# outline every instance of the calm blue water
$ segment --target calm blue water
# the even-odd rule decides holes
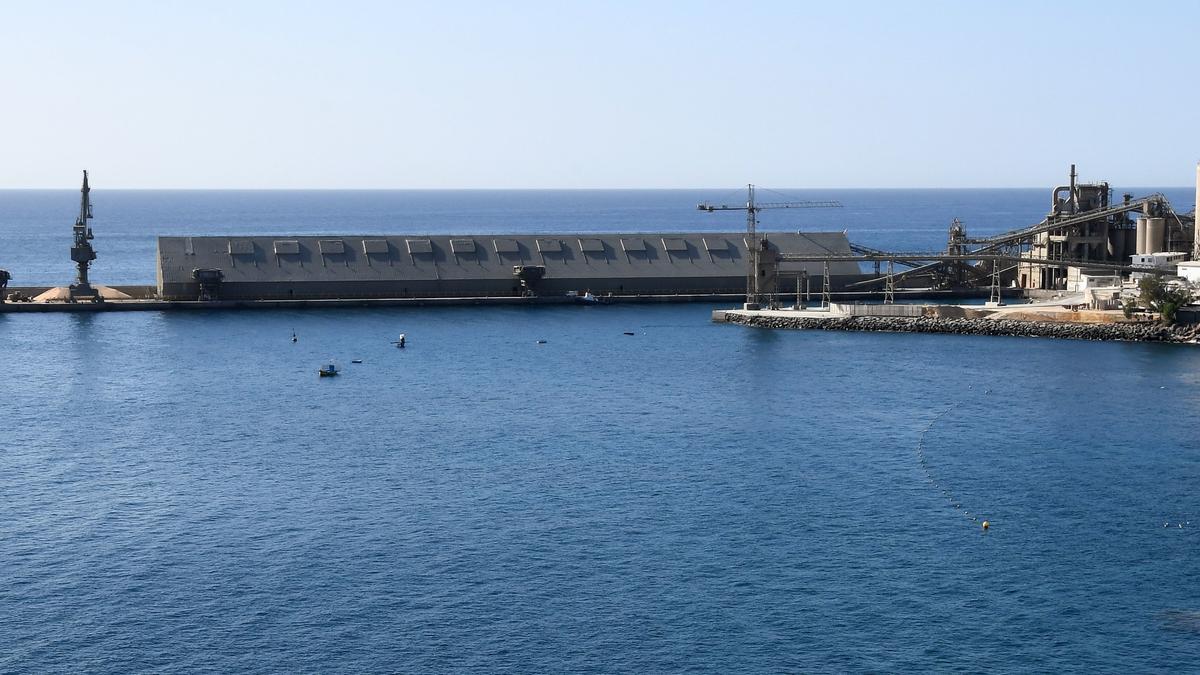
[[[607,306],[0,316],[0,343],[9,384],[2,405],[0,507],[0,671],[216,672],[862,672],[995,671],[1156,672],[1194,670],[1200,659],[1200,454],[1194,420],[1200,405],[1200,351],[1193,347],[948,336],[759,331],[709,323],[709,306]],[[168,200],[144,208],[139,223],[172,219]],[[345,369],[340,378],[317,378],[316,368],[331,357]],[[382,228],[387,216],[361,206],[366,229]],[[986,535],[963,511],[994,523]],[[404,351],[389,344],[401,330],[410,338]],[[311,230],[347,231],[314,218]]]

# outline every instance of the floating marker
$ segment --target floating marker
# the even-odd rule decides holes
[[[989,521],[985,520],[986,521],[983,521],[981,525],[982,529],[986,531],[990,528],[990,524]]]

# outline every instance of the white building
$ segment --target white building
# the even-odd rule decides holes
[[[1135,267],[1141,267],[1164,270],[1174,270],[1179,263],[1183,262],[1188,255],[1184,252],[1155,252],[1157,253],[1137,254],[1131,256],[1131,265]],[[1144,273],[1134,272],[1130,276],[1131,280],[1137,281],[1146,276]]]
[[[1193,288],[1200,288],[1200,261],[1184,261],[1177,264],[1177,275],[1186,281]]]
[[[1097,270],[1072,266],[1067,268],[1066,291],[1076,293],[1099,288],[1120,288],[1122,284],[1122,279],[1120,275],[1106,270]]]

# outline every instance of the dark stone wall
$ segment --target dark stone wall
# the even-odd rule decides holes
[[[1200,340],[1200,325],[1167,327],[1150,323],[1125,323],[1093,324],[1028,321],[1005,319],[950,319],[926,317],[855,317],[821,318],[748,316],[730,313],[725,316],[728,322],[762,328],[883,332],[897,332],[1056,338],[1065,339],[1187,343]]]

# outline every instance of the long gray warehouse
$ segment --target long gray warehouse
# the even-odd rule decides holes
[[[747,267],[745,233],[640,233],[632,234],[315,236],[289,237],[158,237],[157,287],[161,299],[195,300],[204,292],[215,298],[237,300],[348,298],[475,297],[560,294],[573,291],[623,295],[744,293]],[[844,232],[802,233],[763,233],[771,249],[784,253],[850,255],[849,242]],[[856,263],[839,262],[829,265],[832,284],[861,277]],[[784,274],[804,269],[817,284],[823,272],[822,263],[796,263],[782,267]]]

